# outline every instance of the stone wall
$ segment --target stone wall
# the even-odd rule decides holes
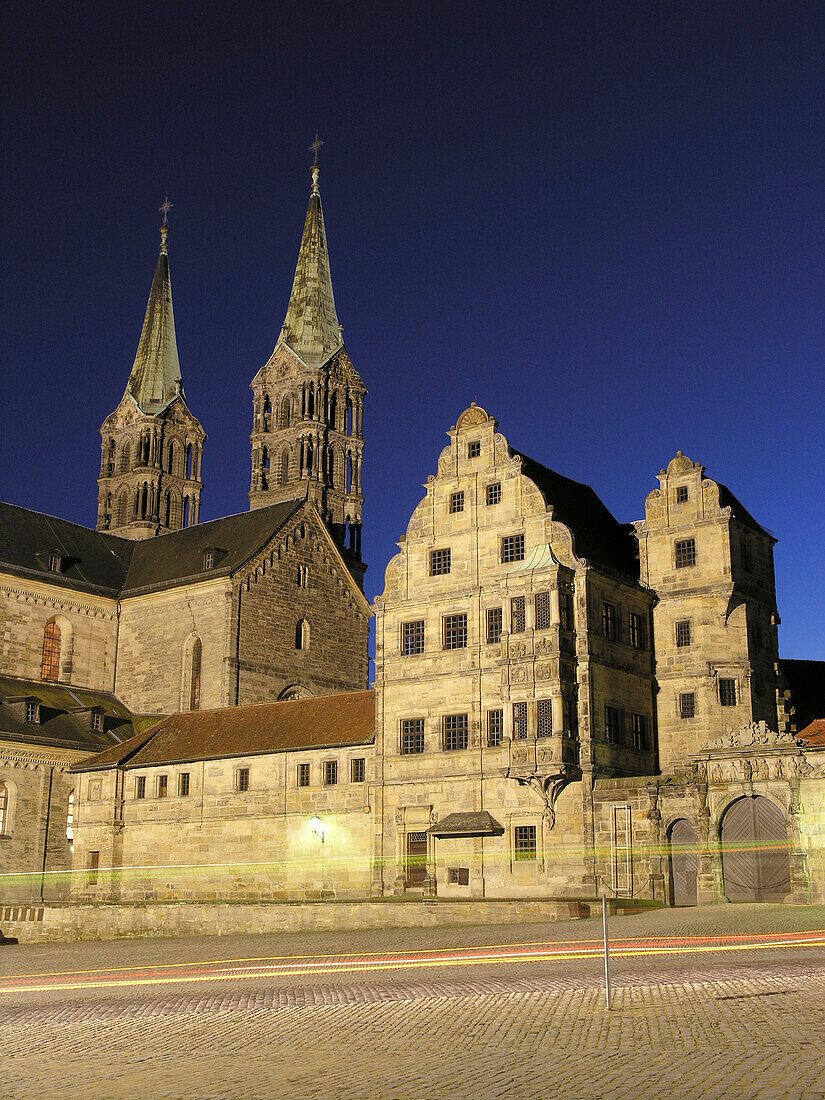
[[[117,600],[110,599],[2,574],[0,580],[0,664],[4,675],[35,680],[40,679],[45,624],[56,618],[61,631],[60,679],[67,683],[109,692],[113,690],[117,633]]]

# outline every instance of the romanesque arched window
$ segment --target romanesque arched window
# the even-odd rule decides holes
[[[183,662],[183,674],[181,710],[200,710],[201,696],[202,652],[202,645],[200,637],[196,634],[191,634],[184,645]]]
[[[272,408],[269,396],[265,394],[264,398],[262,420],[262,430],[268,433],[271,429],[272,413]]]
[[[123,445],[120,458],[120,471],[123,473],[128,472],[130,467],[130,459],[131,451],[128,439]]]
[[[41,668],[41,678],[45,680],[58,681],[60,672],[61,640],[60,629],[55,619],[51,619],[46,625],[44,633]]]
[[[192,479],[194,475],[195,452],[192,444],[189,444],[186,449],[186,473],[185,475],[187,479]]]
[[[4,784],[0,784],[0,836],[8,836],[10,832],[10,795],[9,788]]]
[[[310,628],[307,619],[302,619],[296,624],[295,641],[295,648],[299,650],[308,650],[310,642]]]
[[[330,396],[329,401],[329,412],[328,423],[333,428],[337,428],[338,402],[337,393],[333,392]]]
[[[281,455],[280,472],[280,479],[282,484],[287,484],[289,479],[289,452],[286,448]]]
[[[287,395],[282,399],[281,407],[280,424],[281,428],[287,428],[290,426],[291,414],[291,400],[289,395]]]
[[[118,498],[116,524],[120,526],[127,524],[129,520],[129,513],[130,507],[128,490],[124,488],[121,492]]]
[[[265,489],[269,488],[269,481],[271,461],[268,448],[263,446],[261,453],[261,488]]]

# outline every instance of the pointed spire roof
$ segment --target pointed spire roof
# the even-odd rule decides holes
[[[143,413],[152,414],[160,412],[179,394],[183,392],[175,331],[167,244],[168,226],[165,217],[160,232],[162,237],[158,260],[150,293],[142,332],[133,367],[125,391],[132,396]]]
[[[311,168],[312,184],[308,208],[290,300],[278,344],[285,343],[308,365],[315,366],[325,362],[333,352],[343,344],[342,330],[336,312],[318,180],[320,171],[317,161]]]

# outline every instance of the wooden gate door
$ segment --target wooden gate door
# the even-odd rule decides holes
[[[678,819],[671,827],[669,836],[670,842],[670,868],[671,902],[672,906],[697,906],[697,888],[698,866],[697,837],[692,826],[686,819]]]
[[[765,796],[747,796],[731,804],[723,816],[721,832],[724,886],[725,896],[732,902],[781,901],[790,891],[790,865],[785,817],[777,806]]]
[[[406,884],[408,888],[424,887],[427,867],[427,832],[407,832],[407,857]]]

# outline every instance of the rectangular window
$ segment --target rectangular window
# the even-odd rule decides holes
[[[553,732],[552,723],[552,700],[539,700],[537,704],[537,726],[536,737],[551,737]]]
[[[615,744],[623,744],[623,713],[621,709],[610,705],[605,705],[605,736],[608,743]]]
[[[405,755],[419,754],[425,752],[424,718],[401,720],[401,752]]]
[[[578,731],[576,700],[564,697],[563,702],[563,712],[564,730],[565,734],[572,736],[576,735]]]
[[[98,881],[98,873],[100,858],[100,851],[89,851],[88,856],[88,864],[87,885],[92,886],[96,885]]]
[[[468,449],[467,453],[469,458],[474,458],[479,456],[481,452],[481,446],[480,441],[473,441],[468,444]]]
[[[451,553],[449,548],[434,550],[430,552],[430,575],[435,576],[449,574],[451,570]]]
[[[500,560],[504,563],[523,560],[524,558],[524,534],[518,534],[516,535],[506,536],[501,539],[501,556]]]
[[[236,770],[236,790],[240,792],[245,792],[249,790],[250,780],[250,773],[249,768],[240,768]]]
[[[448,868],[448,884],[453,885],[461,885],[465,886],[469,885],[469,868],[462,868]]]
[[[489,506],[497,505],[501,500],[501,484],[498,482],[487,485],[486,490],[486,504]]]
[[[684,693],[679,696],[679,710],[680,718],[687,719],[695,717],[696,711],[695,693]]]
[[[573,602],[572,594],[564,592],[560,593],[560,622],[563,629],[570,630],[574,629]]]
[[[648,728],[646,715],[633,713],[632,718],[633,748],[639,751],[646,751],[649,747]]]
[[[510,602],[511,622],[511,633],[517,633],[524,632],[526,627],[525,596],[512,597]]]
[[[178,795],[181,797],[185,797],[189,795],[190,789],[190,773],[185,772],[183,773],[179,773],[178,778]]]
[[[464,508],[465,499],[463,490],[451,494],[450,501],[449,512],[452,514],[463,512]]]
[[[675,564],[676,568],[680,568],[692,566],[696,565],[696,548],[695,539],[690,539],[680,540],[675,543]]]
[[[156,796],[159,798],[165,798],[168,793],[168,777],[165,773],[157,776],[157,781]]]
[[[26,717],[25,719],[27,723],[35,723],[38,719],[39,707],[39,703],[35,701],[27,701],[26,706]]]
[[[97,710],[93,710],[91,716],[91,730],[99,732],[103,731],[104,725],[104,716],[102,711]]]
[[[617,610],[615,605],[611,603],[605,602],[602,609],[602,623],[604,636],[613,640],[617,639],[618,635],[618,627]]]
[[[719,698],[721,706],[735,706],[737,703],[736,679],[719,678]]]
[[[297,765],[297,787],[310,787],[310,763],[301,763]]]
[[[647,648],[647,634],[645,617],[641,614],[631,612],[629,615],[629,630],[630,642],[633,647],[642,650]]]
[[[354,758],[351,762],[351,782],[356,783],[361,783],[365,782],[366,768],[366,763],[365,758]]]
[[[537,854],[537,834],[535,826],[525,826],[516,826],[514,830],[514,858],[516,861],[527,860],[536,860]]]
[[[488,644],[500,643],[503,626],[502,607],[496,607],[494,608],[488,608],[486,612],[486,639]]]
[[[690,621],[679,621],[675,623],[675,638],[677,649],[691,646],[691,625]]]
[[[489,747],[496,747],[502,744],[503,738],[503,710],[498,709],[487,712],[487,742]]]
[[[528,707],[526,702],[518,702],[513,704],[513,739],[526,739],[528,735]]]
[[[468,745],[468,714],[448,715],[443,718],[443,750],[448,751],[466,749]]]
[[[676,503],[684,503],[688,501],[689,494],[687,486],[678,486],[676,489]]]
[[[420,620],[403,623],[401,629],[401,652],[404,656],[420,654],[424,652],[424,620]]]
[[[751,567],[749,549],[748,544],[743,540],[740,544],[741,563],[743,570],[750,571]]]
[[[324,761],[323,776],[324,785],[336,785],[338,782],[338,762],[335,760]]]
[[[466,648],[467,644],[467,614],[457,614],[443,617],[443,648],[447,650]]]
[[[135,799],[144,799],[146,796],[146,776],[138,776],[135,780]]]
[[[551,625],[551,597],[549,592],[541,592],[536,594],[535,599],[535,623],[536,629],[548,629]]]

